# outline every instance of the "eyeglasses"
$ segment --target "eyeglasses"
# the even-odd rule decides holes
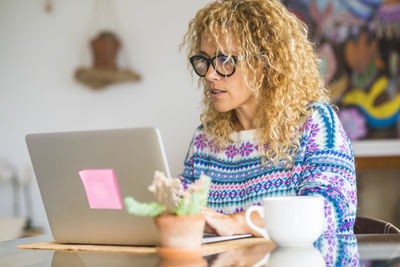
[[[234,74],[236,67],[236,63],[241,60],[245,59],[247,57],[243,56],[238,57],[236,56],[232,56],[218,55],[210,59],[204,56],[200,55],[195,55],[190,57],[190,61],[197,75],[201,77],[205,77],[210,65],[210,63],[218,74],[224,77],[228,77]]]

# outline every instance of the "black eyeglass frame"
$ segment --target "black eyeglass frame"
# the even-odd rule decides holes
[[[205,77],[209,69],[210,64],[211,64],[216,72],[221,76],[226,78],[231,76],[235,73],[236,69],[236,66],[237,62],[246,58],[246,56],[239,56],[241,57],[235,56],[229,56],[234,59],[234,64],[232,73],[228,74],[223,74],[220,72],[218,70],[215,63],[214,62],[216,58],[221,57],[228,57],[228,56],[221,54],[215,56],[212,58],[207,58],[206,56],[200,55],[195,55],[189,58],[191,64],[196,74],[201,77]],[[204,59],[208,64],[204,75],[201,74],[197,72],[194,62],[195,60],[200,59],[198,58]]]

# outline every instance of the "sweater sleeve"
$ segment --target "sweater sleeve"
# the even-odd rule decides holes
[[[349,139],[345,133],[336,114],[330,106],[326,104],[317,104],[312,105],[313,113],[306,123],[304,128],[301,146],[303,148],[304,158],[300,180],[296,190],[298,195],[320,195],[324,197],[325,201],[325,233],[331,233],[340,234],[353,233],[353,228],[355,219],[357,204],[355,171],[354,158],[351,145]]]
[[[341,266],[360,266],[360,256],[358,251],[357,240],[355,234],[345,234],[341,235],[323,235],[314,243],[314,247],[318,249],[321,253],[325,261],[326,267]]]

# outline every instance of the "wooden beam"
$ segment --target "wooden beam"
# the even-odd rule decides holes
[[[368,156],[362,157],[358,156],[355,157],[356,171],[371,170],[375,169],[379,170],[386,169],[400,169],[400,155],[390,156],[385,156]]]

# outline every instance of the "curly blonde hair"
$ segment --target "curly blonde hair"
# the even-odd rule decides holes
[[[225,37],[225,43],[235,42],[237,46],[236,53],[246,56],[246,60],[239,62],[244,65],[244,74],[246,83],[257,98],[258,104],[256,116],[253,122],[259,141],[260,147],[263,148],[264,160],[268,160],[276,164],[284,159],[291,163],[295,154],[300,146],[301,130],[305,121],[312,111],[306,106],[312,102],[317,101],[328,102],[327,90],[318,70],[318,59],[312,43],[307,39],[307,28],[295,15],[290,12],[277,0],[224,0],[212,2],[198,11],[195,17],[190,21],[188,31],[185,35],[181,47],[186,47],[189,56],[199,53],[202,35],[208,36],[208,41],[213,42],[219,51],[223,51],[225,55],[232,55],[230,50],[226,52],[218,41]],[[229,141],[229,136],[234,130],[234,126],[238,121],[234,110],[222,113],[215,110],[204,78],[200,78],[198,83],[204,87],[203,110],[201,116],[201,121],[206,132],[215,138],[220,145]]]

